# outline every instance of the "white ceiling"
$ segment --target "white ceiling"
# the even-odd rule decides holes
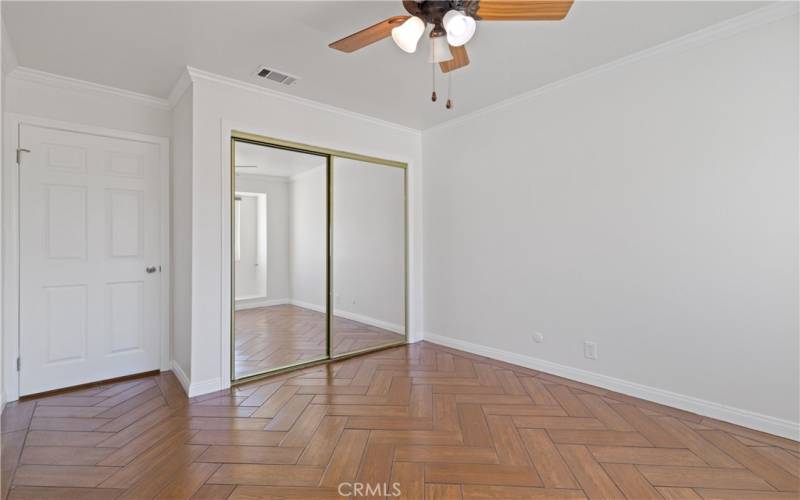
[[[327,48],[328,43],[390,16],[405,13],[400,0],[374,2],[335,1],[245,2],[3,2],[5,24],[21,65],[49,72],[165,98],[186,65],[253,83],[252,72],[261,64],[302,77],[292,88],[261,82],[266,87],[412,127],[423,129],[541,86],[766,5],[762,2],[717,1],[635,2],[613,2],[577,1],[564,22],[479,22],[476,36],[467,46],[472,64],[453,73],[454,110],[445,110],[443,100],[431,103],[431,68],[426,62],[425,46],[414,55],[404,54],[389,38],[349,55]],[[439,96],[447,88],[439,72]]]
[[[235,146],[236,174],[261,175],[284,177],[292,177],[315,168],[325,166],[326,162],[325,157],[247,143],[237,142]],[[244,165],[249,166],[254,166],[257,168],[237,168]]]

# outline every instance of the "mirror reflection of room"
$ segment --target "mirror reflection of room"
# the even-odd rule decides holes
[[[333,277],[333,323],[331,327],[333,356],[405,342],[405,169],[370,162],[334,157],[332,175]]]
[[[234,322],[234,378],[240,378],[280,368],[327,357],[326,308],[327,157],[275,148],[259,144],[235,141],[235,175],[233,218],[233,256],[235,301]]]

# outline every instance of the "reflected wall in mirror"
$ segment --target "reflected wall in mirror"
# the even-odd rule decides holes
[[[333,319],[331,327],[332,357],[382,346],[405,342],[406,322],[406,270],[405,169],[357,160],[334,157],[332,168],[332,289]]]
[[[232,244],[234,304],[233,321],[233,378],[237,379],[305,362],[327,358],[327,350],[327,157],[235,140],[233,144],[235,178],[232,214]]]

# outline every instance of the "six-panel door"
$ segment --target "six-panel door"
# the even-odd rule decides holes
[[[31,153],[25,153],[20,170],[20,394],[25,395],[152,370],[159,368],[159,247],[158,146],[154,144],[26,125],[21,125],[19,143]]]

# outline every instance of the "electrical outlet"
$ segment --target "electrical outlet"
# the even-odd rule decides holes
[[[537,343],[542,343],[544,339],[544,337],[542,333],[538,332],[534,332],[531,336],[532,340]]]
[[[598,358],[597,347],[597,343],[588,341],[584,341],[584,354],[585,358],[595,360]]]

